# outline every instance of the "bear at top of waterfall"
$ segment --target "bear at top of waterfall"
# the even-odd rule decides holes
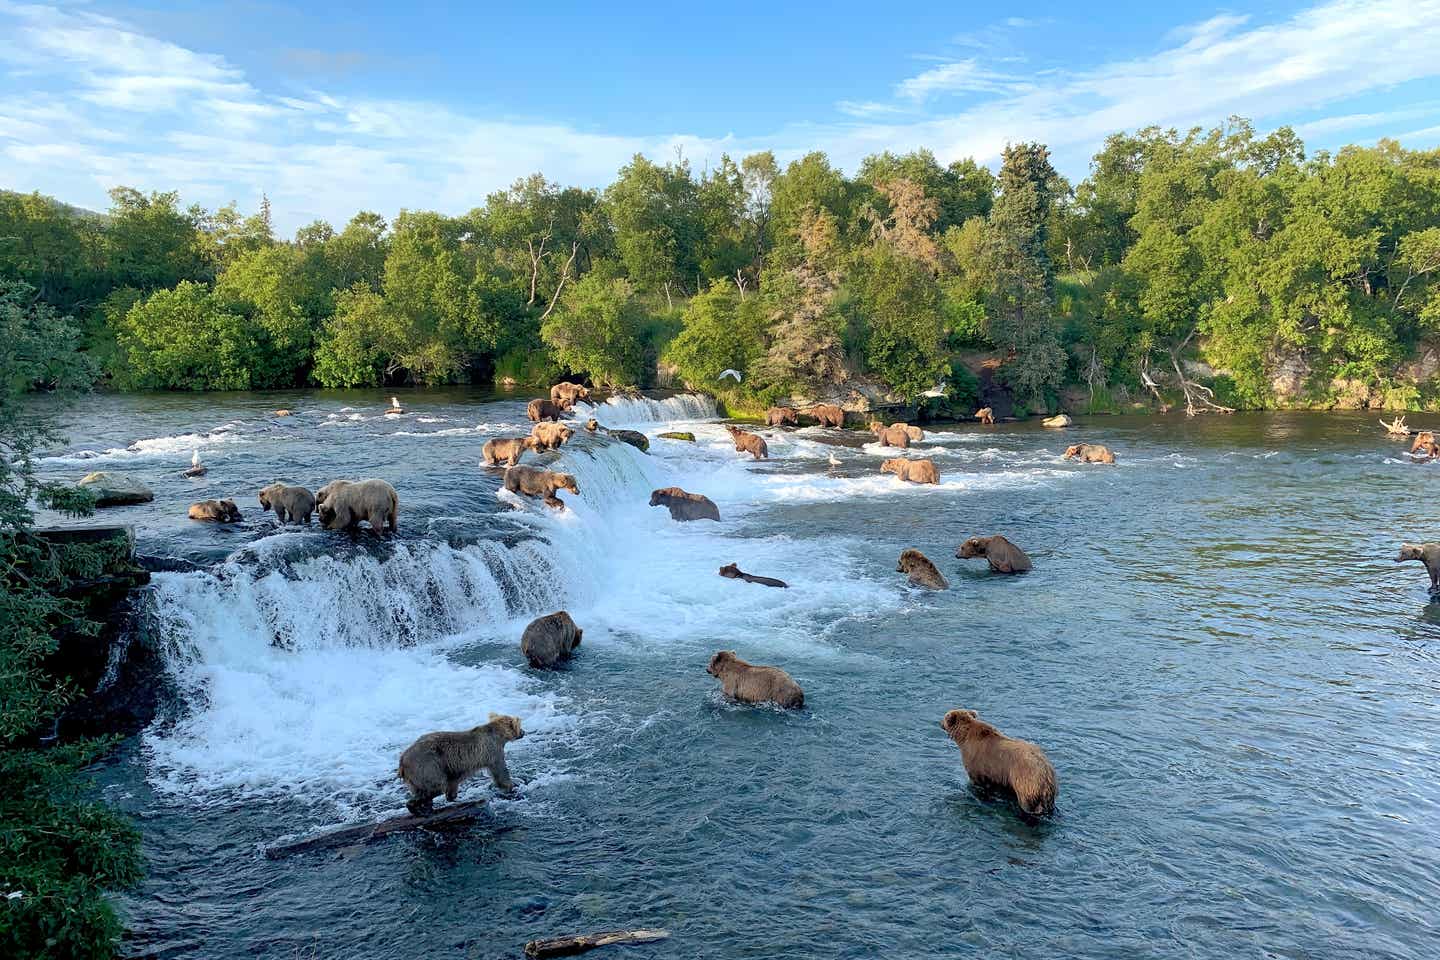
[[[564,409],[570,409],[580,400],[587,400],[591,397],[589,389],[579,384],[567,382],[562,382],[553,385],[550,389],[550,400]]]
[[[482,448],[482,460],[485,466],[496,466],[502,463],[512,467],[518,463],[526,450],[536,451],[540,449],[538,439],[532,435],[523,437],[499,437],[488,439]],[[537,428],[542,424],[536,424]]]
[[[1001,535],[994,535],[971,538],[962,543],[955,553],[957,558],[964,559],[983,557],[987,559],[989,567],[993,572],[1004,573],[1022,573],[1032,570],[1032,565],[1027,555],[1017,546]]]
[[[291,523],[308,524],[316,504],[316,498],[307,488],[299,486],[289,486],[277,481],[261,489],[258,493],[258,500],[262,507],[262,512],[273,510],[282,524]]]
[[[527,405],[527,418],[535,423],[545,420],[559,421],[565,411],[563,407],[547,399],[541,398],[531,399]]]
[[[1032,816],[1052,814],[1058,789],[1054,767],[1036,744],[1006,736],[989,724],[980,720],[974,710],[955,709],[945,713],[940,725],[961,750],[964,767],[971,782],[978,786],[1007,791],[1013,794],[1022,811]]]
[[[651,507],[662,505],[667,507],[673,521],[721,520],[717,505],[711,499],[703,495],[688,492],[678,487],[656,489],[652,492],[649,503]]]
[[[911,459],[899,457],[884,460],[879,470],[883,473],[893,473],[901,481],[919,484],[939,484],[938,470],[931,459]]]
[[[771,703],[786,709],[798,709],[804,706],[804,691],[784,670],[773,666],[751,664],[738,658],[733,650],[716,652],[707,667],[707,673],[720,680],[724,694],[732,699],[752,704]]]
[[[368,522],[372,531],[377,535],[398,530],[398,495],[394,487],[384,480],[368,479],[356,482],[342,480],[332,481],[321,488],[316,495],[317,511],[321,526],[330,530],[343,530],[357,527],[362,522]]]
[[[974,415],[977,420],[982,424],[995,425],[994,410],[990,407],[984,407],[976,411]]]
[[[189,507],[187,515],[189,519],[221,523],[234,523],[239,522],[243,519],[237,505],[230,498],[221,500],[207,500],[194,503]]]
[[[433,799],[443,794],[448,802],[455,802],[461,783],[483,769],[488,770],[497,789],[508,791],[514,787],[503,755],[506,743],[524,738],[520,720],[513,716],[490,713],[488,722],[465,731],[441,731],[424,734],[402,753],[396,775],[405,782],[410,794],[407,807],[414,816],[428,816],[433,813]]]
[[[1097,444],[1080,443],[1069,446],[1064,453],[1064,459],[1090,463],[1115,464],[1116,460],[1115,455],[1106,446]]]
[[[581,643],[583,632],[566,611],[558,611],[535,619],[524,630],[521,640],[521,650],[531,667],[552,667],[561,660],[569,659]]]
[[[575,433],[570,426],[553,422],[538,422],[532,428],[531,437],[534,441],[534,449],[541,451],[557,449],[572,438]]]
[[[764,439],[758,435],[749,432],[732,425],[728,425],[724,428],[731,434],[737,452],[750,452],[755,460],[768,458],[768,447]]]
[[[832,404],[816,404],[805,410],[806,414],[816,419],[819,426],[824,427],[843,428],[845,419],[845,412],[842,407]]]
[[[932,561],[917,549],[908,548],[901,552],[896,568],[897,572],[906,573],[911,584],[929,589],[938,590],[948,589],[949,584]]]
[[[566,490],[578,496],[580,492],[575,477],[570,474],[550,471],[535,467],[522,465],[507,468],[503,481],[504,488],[510,492],[522,496],[539,498],[549,507],[565,510],[565,503],[556,496],[558,490]]]
[[[1430,590],[1432,594],[1440,591],[1440,543],[1430,542],[1421,544],[1402,544],[1395,562],[1420,561],[1426,568],[1430,578]]]
[[[773,406],[766,409],[765,420],[767,426],[779,426],[783,425],[796,426],[798,422],[798,411],[791,407]]]

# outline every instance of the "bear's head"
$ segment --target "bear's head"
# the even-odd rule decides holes
[[[653,490],[649,503],[651,507],[659,505],[666,505],[679,494],[683,492],[678,488],[673,487]]]
[[[501,715],[491,712],[489,716],[488,726],[500,733],[506,742],[520,739],[524,737],[520,719],[510,715]]]
[[[1075,444],[1068,447],[1063,455],[1067,459],[1081,455],[1084,445],[1085,444]]]
[[[262,512],[268,512],[272,507],[271,497],[275,490],[275,486],[274,485],[260,489],[258,495],[258,500],[262,508]]]
[[[975,537],[967,540],[956,551],[955,557],[965,559],[985,556],[989,545],[990,537]]]
[[[899,474],[902,468],[901,465],[906,462],[904,458],[891,458],[882,462],[881,469],[881,473],[894,473]]]
[[[740,572],[737,564],[732,563],[721,567],[718,574],[727,578],[739,578]]]
[[[555,484],[557,490],[562,489],[566,490],[578,496],[580,493],[576,479],[573,475],[561,473],[557,473],[553,475]]]
[[[742,431],[738,427],[731,425],[726,425],[725,430],[733,437],[737,437]]]
[[[713,676],[720,677],[726,666],[736,661],[737,657],[735,651],[718,651],[712,658],[707,667],[707,673]]]
[[[219,500],[219,506],[224,516],[227,521],[240,521],[242,516],[237,506],[233,500],[229,499]]]
[[[1422,545],[1408,544],[1402,544],[1399,554],[1395,559],[1398,562],[1424,559],[1424,549]]]
[[[973,726],[979,723],[977,711],[965,709],[952,709],[945,714],[940,724],[943,730],[952,737],[958,739],[963,739]]]
[[[598,420],[591,418],[586,421],[585,428],[587,431],[594,432],[598,430]]]
[[[916,569],[926,569],[934,566],[920,551],[910,548],[903,551],[899,558],[897,572],[909,573]]]

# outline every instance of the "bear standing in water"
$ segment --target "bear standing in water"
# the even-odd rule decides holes
[[[1402,544],[1399,554],[1396,558],[1396,562],[1419,561],[1423,563],[1429,573],[1431,594],[1440,593],[1440,543],[1433,543],[1421,544]]]
[[[526,628],[521,639],[521,650],[531,667],[553,667],[559,661],[569,659],[581,642],[583,632],[565,610],[534,619]]]
[[[490,713],[489,722],[466,731],[444,731],[425,734],[402,753],[396,775],[405,782],[411,795],[406,807],[414,816],[429,816],[433,811],[433,799],[442,794],[451,802],[456,800],[461,783],[483,769],[488,769],[496,788],[509,791],[513,786],[504,757],[504,744],[524,737],[519,718]]]
[[[963,763],[971,782],[983,787],[997,788],[1011,792],[1024,812],[1033,816],[1052,814],[1058,789],[1054,768],[1039,747],[1029,742],[1008,737],[980,719],[974,710],[955,709],[946,713],[941,722],[942,728],[961,750]]]
[[[753,704],[772,703],[786,709],[798,709],[804,706],[803,689],[783,670],[775,666],[753,665],[742,660],[732,651],[720,651],[713,656],[706,671],[721,681],[723,693],[733,699]]]

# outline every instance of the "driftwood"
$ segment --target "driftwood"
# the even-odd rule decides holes
[[[1413,435],[1419,432],[1408,427],[1404,416],[1396,416],[1392,422],[1388,423],[1381,418],[1379,420],[1380,424],[1386,428],[1387,434],[1398,437],[1407,437]]]
[[[464,824],[476,820],[485,803],[484,799],[447,804],[428,817],[417,817],[409,814],[381,821],[356,825],[312,836],[301,840],[273,845],[265,848],[265,857],[272,859],[315,850],[322,850],[368,843],[392,833],[439,826]]]
[[[525,957],[536,958],[567,956],[610,945],[647,943],[667,939],[671,933],[662,929],[639,929],[627,931],[616,931],[556,938],[531,940],[524,946]]]

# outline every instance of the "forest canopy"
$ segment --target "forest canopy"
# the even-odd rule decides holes
[[[181,390],[545,381],[569,373],[608,387],[669,385],[718,390],[718,372],[734,368],[745,377],[731,399],[754,403],[865,386],[911,401],[940,383],[956,406],[971,402],[981,367],[1024,408],[1116,409],[1134,401],[1251,408],[1293,405],[1414,408],[1434,405],[1440,364],[1440,151],[1411,151],[1394,142],[1309,154],[1289,127],[1264,135],[1234,118],[1213,130],[1146,129],[1110,136],[1077,185],[1057,174],[1044,144],[1011,144],[996,174],[969,159],[943,165],[928,151],[870,156],[849,177],[816,152],[783,166],[765,152],[696,172],[683,158],[662,165],[637,155],[603,191],[565,187],[535,173],[459,216],[407,209],[390,221],[364,210],[340,227],[316,221],[286,240],[275,235],[268,201],[252,214],[182,205],[179,195],[115,188],[108,212],[90,214],[38,194],[0,193],[0,280],[24,282],[59,316],[75,318],[77,339],[114,389]]]

